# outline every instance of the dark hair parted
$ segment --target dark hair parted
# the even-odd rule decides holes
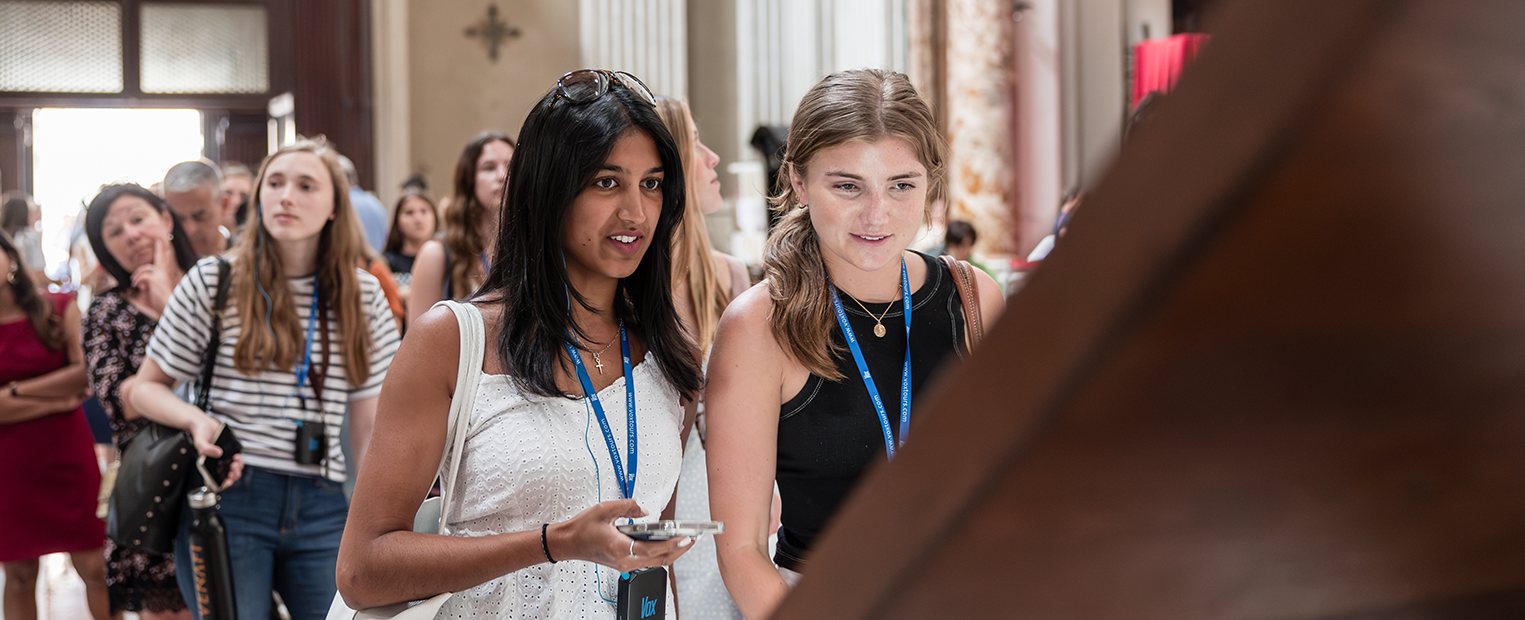
[[[558,367],[571,374],[575,372],[563,346],[572,341],[567,330],[574,330],[582,341],[589,338],[570,320],[569,297],[587,308],[590,303],[571,286],[564,262],[563,227],[574,199],[589,185],[619,139],[629,132],[640,131],[653,138],[663,171],[661,214],[638,268],[617,284],[613,311],[616,317],[643,336],[661,371],[683,397],[692,397],[702,385],[701,373],[672,301],[672,238],[683,217],[685,187],[681,156],[653,106],[616,84],[604,96],[578,105],[548,92],[526,118],[511,163],[495,256],[488,279],[475,299],[479,303],[496,303],[505,306],[497,349],[506,369],[523,391],[544,396],[562,396],[555,380]]]
[[[454,193],[444,215],[444,243],[452,258],[446,277],[451,289],[447,293],[451,299],[466,299],[477,288],[472,284],[484,275],[476,257],[484,252],[487,243],[480,226],[485,209],[500,209],[502,205],[484,205],[476,198],[475,185],[477,163],[486,145],[493,142],[504,142],[512,149],[517,149],[516,141],[501,132],[485,131],[474,138],[463,150],[454,168],[453,179]]]
[[[779,194],[769,201],[780,218],[768,240],[764,257],[764,267],[772,302],[769,319],[772,335],[785,351],[812,373],[835,382],[845,378],[835,367],[843,348],[832,343],[831,331],[838,328],[833,317],[827,270],[807,206],[802,204],[787,176],[791,169],[802,177],[815,156],[823,150],[855,141],[874,142],[884,138],[899,138],[909,143],[929,175],[924,221],[930,221],[932,205],[946,195],[947,143],[937,129],[933,114],[905,74],[875,69],[858,69],[829,74],[804,95],[790,124]]]
[[[8,286],[11,290],[13,300],[26,316],[35,333],[44,346],[50,350],[59,350],[64,344],[64,334],[62,320],[35,286],[28,269],[22,265],[20,254],[9,235],[0,234],[0,251],[7,255],[12,270],[8,273],[0,273],[0,286]]]
[[[103,234],[103,224],[113,204],[123,197],[136,197],[143,200],[159,214],[169,213],[171,220],[171,246],[175,254],[176,262],[182,272],[189,271],[195,264],[197,257],[177,215],[167,207],[162,198],[137,184],[126,183],[104,186],[87,207],[85,229],[89,243],[101,266],[116,282],[116,286],[106,292],[121,292],[131,287],[131,273],[110,253],[105,244]]]

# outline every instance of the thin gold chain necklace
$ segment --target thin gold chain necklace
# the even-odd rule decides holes
[[[876,325],[874,329],[875,336],[881,338],[886,334],[886,328],[882,325],[882,321],[887,315],[890,310],[894,308],[894,304],[892,301],[882,314],[877,317],[862,304],[862,302],[849,294],[849,298],[859,305],[868,315],[876,321]],[[900,293],[900,287],[897,285],[897,293]]]

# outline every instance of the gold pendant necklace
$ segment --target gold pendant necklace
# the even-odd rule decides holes
[[[892,301],[882,314],[877,317],[873,316],[872,312],[867,309],[856,297],[848,296],[852,299],[871,317],[875,319],[876,323],[873,331],[876,337],[882,338],[886,333],[886,329],[882,324],[882,320],[895,305]],[[897,285],[897,293],[901,290]]]

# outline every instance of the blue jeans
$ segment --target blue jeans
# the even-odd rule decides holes
[[[294,620],[323,620],[336,594],[336,561],[348,510],[341,483],[317,478],[284,474],[246,466],[239,481],[221,495],[219,512],[227,530],[238,616],[247,620],[269,619],[273,590],[279,592]],[[174,554],[177,567],[192,566],[187,542],[190,513],[188,505],[182,513],[182,523]],[[199,618],[192,570],[176,570],[178,583],[194,617]]]

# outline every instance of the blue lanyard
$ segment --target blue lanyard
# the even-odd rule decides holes
[[[631,359],[627,335],[621,319],[619,327],[626,393],[629,466],[627,476],[610,426],[597,393],[576,348],[568,341],[564,345],[576,368],[580,384],[593,409],[602,430],[621,492],[625,498],[633,499],[637,470],[637,421]],[[570,328],[567,332],[572,335]]]
[[[479,256],[483,269],[485,276],[490,274],[490,265],[487,256],[486,252],[484,250]]]
[[[315,327],[318,317],[318,303],[320,292],[320,287],[315,279],[302,359],[295,369],[296,381],[294,392],[301,402],[304,410],[306,409],[305,395],[301,393],[302,386],[308,383],[309,371],[311,367],[312,347],[314,339]]]
[[[899,439],[898,444],[892,435],[887,412],[854,333],[849,324],[835,286],[830,286],[836,316],[876,411],[884,437],[888,460],[893,460],[898,446],[903,446],[908,430],[911,401],[911,370],[910,339],[912,307],[907,270],[903,257],[901,267],[904,319],[906,334],[906,349],[901,380],[901,397]]]

